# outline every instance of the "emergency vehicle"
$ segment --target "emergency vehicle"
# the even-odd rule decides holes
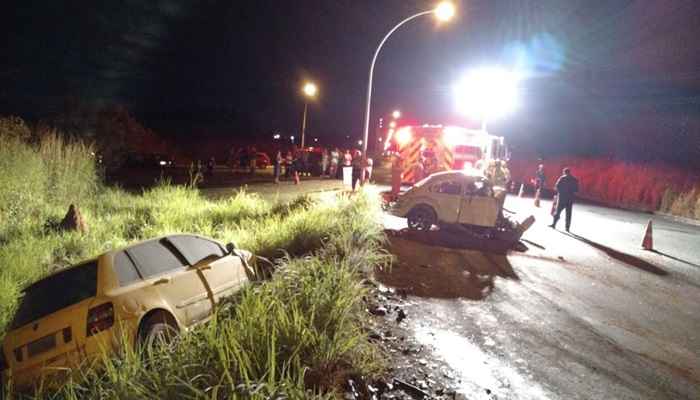
[[[436,172],[450,170],[476,170],[484,173],[486,169],[497,161],[505,162],[507,158],[507,152],[503,137],[491,135],[485,131],[454,126],[430,125],[404,126],[389,134],[385,142],[385,151],[397,156],[402,175],[400,180],[404,183],[413,184]]]

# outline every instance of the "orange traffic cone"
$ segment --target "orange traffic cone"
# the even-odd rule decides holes
[[[648,223],[643,241],[642,242],[642,248],[645,250],[653,250],[652,226],[652,224],[651,219]]]

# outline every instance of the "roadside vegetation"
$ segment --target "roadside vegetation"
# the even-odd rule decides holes
[[[572,172],[580,181],[580,196],[614,205],[649,211],[661,211],[693,218],[700,218],[700,190],[697,186],[700,181],[700,175],[671,166],[659,163],[636,164],[607,159],[567,158],[565,159],[549,159],[544,161],[547,179],[546,188],[553,188],[563,168],[567,166],[572,168]],[[538,162],[534,160],[513,160],[510,165],[514,180],[518,182],[529,182],[534,176]]]
[[[271,204],[254,195],[241,192],[226,200],[212,201],[203,198],[195,188],[163,183],[138,195],[102,186],[90,145],[67,140],[55,133],[37,137],[18,119],[0,119],[0,332],[4,332],[14,311],[22,287],[51,272],[116,247],[167,233],[191,232],[209,236],[274,260],[278,267],[273,279],[248,287],[220,308],[213,321],[192,331],[146,358],[127,346],[120,355],[100,361],[99,368],[85,368],[60,390],[21,395],[27,398],[55,398],[59,399],[106,398],[144,399],[269,398],[284,394],[287,398],[333,398],[348,376],[372,376],[383,368],[363,329],[365,288],[361,283],[366,271],[389,260],[382,249],[383,233],[376,221],[378,205],[366,196],[340,197],[331,202],[318,202],[303,196],[288,204]],[[54,230],[71,203],[78,206],[89,229],[84,233]],[[10,392],[5,397],[24,398]]]
[[[692,218],[700,220],[700,184],[691,189],[684,191],[684,192],[672,189],[667,189],[661,201],[660,211],[671,214],[688,218]]]

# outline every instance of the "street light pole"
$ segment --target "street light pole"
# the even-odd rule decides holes
[[[317,86],[311,82],[307,82],[302,89],[305,97],[303,118],[302,122],[301,141],[301,148],[304,149],[305,141],[305,134],[307,114],[308,104],[308,100],[315,97],[318,90]]]
[[[305,141],[305,137],[306,121],[307,113],[308,101],[305,101],[304,111],[303,116],[302,124],[301,139],[301,148],[304,149]]]
[[[384,44],[394,31],[396,31],[399,27],[412,20],[421,16],[435,13],[435,9],[426,11],[420,12],[405,19],[392,28],[384,37],[379,44],[379,45],[374,53],[369,72],[366,107],[364,120],[363,143],[363,157],[367,158],[367,149],[369,125],[371,106],[371,101],[373,77],[374,68],[377,57]]]
[[[433,9],[417,13],[401,21],[388,32],[381,41],[375,52],[370,66],[368,83],[367,96],[364,124],[363,153],[363,157],[367,157],[367,149],[371,101],[373,75],[375,63],[379,53],[384,44],[394,31],[406,23],[421,16],[431,14],[435,15],[438,20],[443,21],[447,21],[453,17],[455,13],[455,9],[452,3],[448,1],[444,1],[440,3]]]

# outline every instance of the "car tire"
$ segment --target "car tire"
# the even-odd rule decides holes
[[[419,231],[426,231],[430,230],[433,225],[437,223],[437,217],[435,212],[430,206],[424,205],[420,205],[413,208],[407,215],[407,220],[409,229]]]
[[[170,346],[179,333],[178,329],[168,319],[168,318],[160,314],[156,314],[146,321],[140,333],[139,342],[140,346],[147,351],[150,351],[160,346]]]

